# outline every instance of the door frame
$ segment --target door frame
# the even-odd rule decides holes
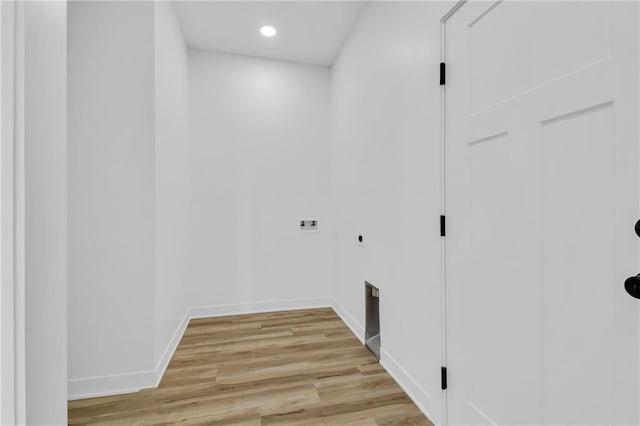
[[[0,389],[0,424],[26,424],[26,371],[25,284],[25,167],[24,159],[25,149],[24,85],[25,67],[24,4],[15,0],[5,0],[0,3],[0,19],[2,23],[0,37],[0,90],[3,94],[0,109],[0,217],[0,312],[2,327],[0,331],[0,375],[2,382]]]
[[[458,0],[453,6],[440,20],[440,60],[441,64],[445,64],[445,82],[441,82],[440,89],[440,201],[440,214],[446,218],[446,106],[446,71],[447,57],[446,53],[447,49],[446,44],[446,26],[448,19],[454,15],[468,0]],[[442,301],[441,316],[442,330],[441,334],[442,352],[442,368],[447,369],[447,349],[448,345],[447,334],[447,295],[446,264],[446,236],[441,236],[441,289]],[[442,425],[448,425],[447,406],[447,389],[442,389]]]

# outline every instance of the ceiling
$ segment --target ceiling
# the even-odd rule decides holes
[[[332,64],[346,38],[359,16],[365,3],[361,1],[255,1],[176,1],[175,6],[177,15],[183,30],[188,46],[194,48],[303,63],[328,66]],[[278,34],[270,39],[260,35],[259,29],[262,25],[270,25],[276,28]]]

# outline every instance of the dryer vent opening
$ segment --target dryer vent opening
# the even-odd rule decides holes
[[[365,335],[365,344],[367,347],[378,360],[380,359],[380,347],[381,343],[380,334],[379,299],[379,289],[371,284],[365,281],[366,320]]]

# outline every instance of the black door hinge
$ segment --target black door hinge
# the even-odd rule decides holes
[[[442,390],[446,390],[447,388],[447,367],[441,367],[441,388]]]
[[[440,236],[442,237],[446,236],[446,219],[444,215],[441,215],[440,218]]]
[[[445,85],[446,83],[446,64],[443,62],[441,62],[440,65],[440,70],[439,79],[440,85]]]

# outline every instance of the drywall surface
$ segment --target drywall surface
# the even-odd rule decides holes
[[[187,308],[189,231],[190,227],[189,134],[189,92],[187,48],[171,2],[155,2],[155,101],[156,105],[155,126],[155,139],[156,249],[155,271],[156,287],[155,325],[156,329],[155,348],[155,361],[158,362],[184,316]]]
[[[0,152],[1,223],[0,230],[0,273],[1,277],[0,288],[0,424],[15,424],[17,415],[16,405],[17,397],[17,368],[16,316],[18,309],[16,308],[15,251],[15,240],[14,163],[16,115],[15,107],[16,93],[15,87],[16,15],[14,2],[1,2],[0,7]]]
[[[380,288],[380,303],[382,362],[396,377],[400,377],[414,398],[427,411],[434,422],[440,422],[441,407],[440,368],[442,360],[441,326],[440,248],[441,240],[439,234],[440,194],[439,102],[438,67],[440,51],[439,18],[451,7],[449,3],[425,2],[373,2],[368,4],[332,69],[331,107],[332,111],[332,219],[335,230],[332,276],[333,296],[356,332],[364,328],[364,280]],[[364,244],[358,245],[357,237],[362,232]]]
[[[84,389],[91,392],[91,379],[125,375],[154,368],[155,250],[155,187],[154,183],[155,167],[154,136],[155,129],[154,22],[154,2],[93,2],[69,2],[68,9],[69,196],[69,369],[70,393],[73,386],[87,385]]]
[[[329,100],[330,70],[324,67],[310,66],[195,50],[189,50],[193,240],[191,248],[192,267],[190,304],[194,306],[237,305],[297,299],[311,299],[328,295],[329,245],[328,203],[329,199]],[[298,230],[298,222],[303,219],[319,220],[319,231],[303,233]]]
[[[66,424],[67,328],[67,111],[66,75],[67,67],[66,25],[67,21],[66,2],[26,2],[18,6],[22,8],[23,25],[20,30],[23,35],[24,80],[24,167],[25,189],[25,294],[26,398],[25,402],[26,414],[25,424]]]

